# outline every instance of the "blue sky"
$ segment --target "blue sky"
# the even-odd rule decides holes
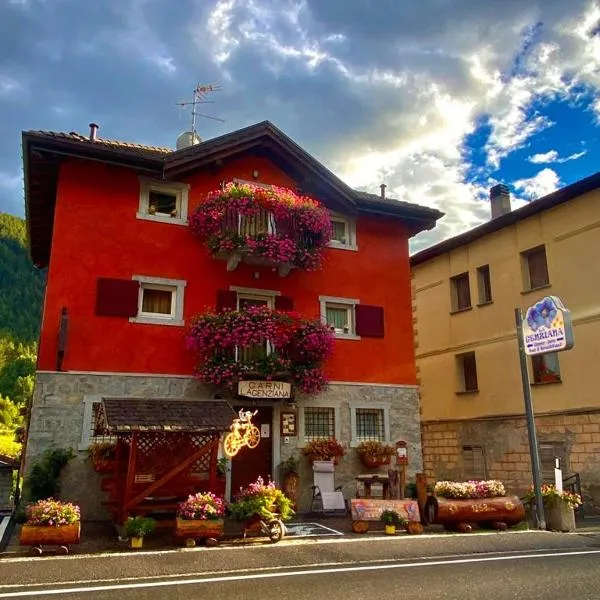
[[[100,124],[99,136],[173,147],[178,134],[189,127],[189,118],[174,103],[189,96],[197,82],[222,84],[205,111],[226,121],[201,120],[198,127],[204,140],[268,118],[349,184],[377,194],[383,181],[390,196],[439,208],[447,214],[434,231],[419,235],[412,247],[417,250],[489,219],[488,188],[501,180],[511,187],[514,208],[594,172],[599,143],[600,90],[600,3],[588,0],[503,0],[501,11],[498,3],[473,0],[424,0],[412,3],[393,0],[176,0],[0,0],[0,212],[24,215],[20,131],[31,129],[87,132],[90,120]]]

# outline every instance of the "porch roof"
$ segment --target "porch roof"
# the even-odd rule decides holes
[[[201,432],[219,432],[226,431],[230,426],[235,413],[226,401],[161,398],[152,398],[148,399],[124,397],[125,398],[102,398],[96,429],[102,430],[107,434],[125,433],[135,431],[178,431]]]

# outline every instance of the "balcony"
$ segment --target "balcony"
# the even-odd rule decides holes
[[[275,187],[267,189],[249,184],[232,183],[219,190],[210,193],[202,200],[190,218],[192,230],[204,241],[213,257],[227,261],[227,271],[234,271],[241,262],[250,264],[277,268],[279,276],[286,276],[293,269],[315,270],[319,268],[326,248],[332,236],[332,227],[328,212],[321,204],[307,197],[300,196],[288,189]]]
[[[318,320],[311,320],[292,313],[274,310],[264,306],[251,306],[244,310],[201,314],[195,318],[186,340],[188,348],[196,354],[198,359],[196,373],[200,380],[230,392],[236,390],[238,382],[245,379],[280,380],[288,381],[307,394],[317,394],[327,382],[324,367],[333,350],[334,335],[329,328]]]

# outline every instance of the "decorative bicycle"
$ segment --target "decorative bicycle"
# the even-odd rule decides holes
[[[256,448],[260,442],[260,431],[251,421],[252,417],[256,415],[258,410],[253,412],[242,409],[239,412],[239,418],[235,418],[230,428],[231,431],[226,435],[223,443],[225,455],[230,458],[236,455],[242,447],[246,446],[251,449]]]

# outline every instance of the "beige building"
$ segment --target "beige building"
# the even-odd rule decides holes
[[[515,308],[525,309],[548,295],[559,296],[572,315],[575,346],[570,350],[528,360],[543,477],[553,477],[554,457],[561,457],[565,477],[579,473],[587,509],[600,510],[600,386],[596,377],[600,370],[600,172],[511,212],[508,189],[502,184],[491,189],[492,219],[481,226],[422,251],[412,257],[414,314],[418,374],[421,382],[422,434],[425,473],[433,479],[497,478],[504,481],[510,490],[519,493],[529,487],[532,480],[515,323]]]

